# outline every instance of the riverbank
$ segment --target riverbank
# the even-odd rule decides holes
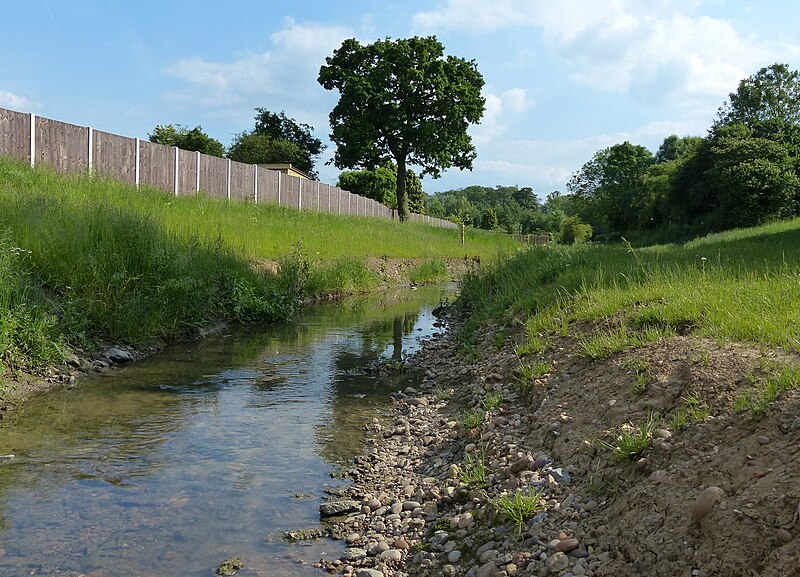
[[[787,385],[778,399],[761,406],[740,399],[754,399],[760,382],[781,382],[780,368],[790,359],[781,350],[718,342],[690,335],[668,337],[600,359],[588,358],[580,339],[555,332],[541,335],[551,340],[549,366],[535,374],[520,369],[519,349],[530,337],[522,331],[510,334],[486,326],[468,350],[458,339],[458,322],[444,338],[428,343],[413,361],[426,375],[419,388],[399,394],[392,412],[370,426],[370,449],[344,470],[354,483],[342,496],[320,508],[335,534],[350,546],[341,559],[320,563],[323,570],[361,577],[446,576],[492,577],[521,576],[712,576],[747,575],[769,577],[796,575],[800,549],[800,457],[795,450],[800,436],[800,393]]]

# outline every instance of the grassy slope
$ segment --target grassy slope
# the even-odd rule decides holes
[[[707,236],[682,245],[665,245],[639,249],[622,246],[592,246],[535,248],[497,263],[489,269],[465,281],[463,302],[474,311],[472,327],[483,321],[508,315],[527,326],[529,352],[540,350],[547,345],[547,334],[569,333],[580,337],[586,355],[599,359],[627,347],[685,331],[724,341],[736,341],[780,347],[793,352],[800,348],[800,220],[794,220]]]
[[[136,343],[158,338],[176,339],[211,319],[221,317],[244,321],[277,320],[290,316],[302,294],[361,290],[375,285],[375,279],[362,260],[369,256],[438,259],[480,256],[486,258],[513,247],[509,237],[477,231],[471,233],[466,247],[459,246],[458,232],[417,224],[295,211],[277,206],[219,202],[203,198],[178,198],[162,192],[84,176],[62,176],[0,158],[0,365],[26,370],[39,370],[66,349],[65,344],[90,344],[96,340]],[[277,275],[252,264],[277,260],[281,265]]]

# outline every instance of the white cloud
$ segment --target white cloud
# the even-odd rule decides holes
[[[598,89],[627,93],[641,103],[659,105],[669,101],[680,106],[691,106],[713,102],[720,104],[737,83],[761,67],[776,61],[786,61],[800,56],[800,44],[767,40],[743,32],[727,21],[697,14],[706,2],[697,0],[678,3],[666,0],[643,2],[636,0],[563,0],[556,3],[543,0],[496,0],[488,11],[478,0],[444,0],[436,9],[415,14],[414,24],[419,31],[463,30],[476,33],[491,33],[506,28],[534,28],[540,30],[545,44],[570,73],[573,80]]]
[[[507,123],[510,116],[518,116],[532,107],[534,103],[528,96],[527,90],[523,88],[513,88],[498,94],[490,93],[484,93],[486,103],[484,115],[480,124],[471,128],[470,132],[477,145],[483,145],[504,134],[507,129]]]
[[[0,90],[0,107],[11,109],[22,112],[27,111],[35,107],[35,103],[28,98],[8,91]]]
[[[289,18],[283,28],[269,36],[273,47],[268,51],[248,53],[231,62],[215,62],[196,57],[179,60],[167,68],[167,73],[193,87],[191,90],[168,93],[169,98],[212,107],[245,107],[255,97],[279,97],[285,102],[290,103],[309,98],[309,95],[322,90],[316,82],[319,69],[325,58],[341,45],[343,40],[353,36],[352,30],[343,27],[314,24],[299,24]]]

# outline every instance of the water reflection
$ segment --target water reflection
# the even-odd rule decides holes
[[[208,575],[226,556],[242,555],[248,563],[239,575],[317,575],[317,570],[292,560],[292,556],[314,561],[326,552],[337,553],[342,545],[323,541],[308,548],[291,547],[265,538],[277,531],[317,524],[317,508],[336,461],[360,452],[361,426],[387,399],[387,393],[407,383],[377,376],[363,369],[380,357],[401,359],[434,330],[430,309],[442,299],[442,289],[353,301],[313,311],[292,325],[256,332],[230,334],[173,349],[132,367],[85,380],[73,390],[50,394],[31,404],[0,431],[0,453],[15,453],[16,459],[0,466],[0,575],[85,575],[89,577],[135,575]]]

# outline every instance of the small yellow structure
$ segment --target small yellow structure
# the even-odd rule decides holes
[[[311,176],[303,171],[293,166],[289,163],[271,163],[269,164],[259,164],[258,167],[266,169],[281,172],[288,175],[302,178],[308,180],[313,180]]]

